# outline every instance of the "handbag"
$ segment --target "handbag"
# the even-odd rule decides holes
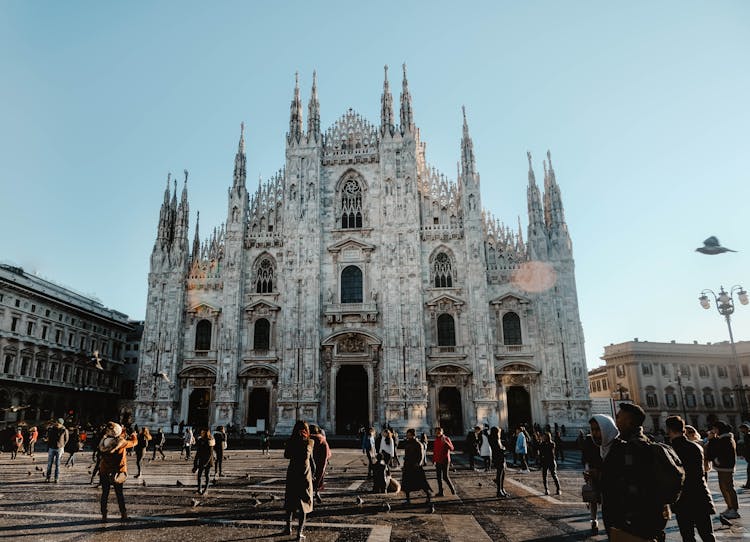
[[[600,502],[600,496],[598,492],[594,488],[590,483],[584,483],[581,488],[581,494],[583,502],[590,503],[596,503]]]
[[[115,474],[113,478],[114,482],[118,484],[122,484],[126,481],[127,477],[127,473],[125,472],[119,472]]]

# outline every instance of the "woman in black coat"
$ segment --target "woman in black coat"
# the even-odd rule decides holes
[[[214,451],[215,441],[207,427],[200,430],[200,436],[196,439],[193,472],[197,472],[197,493],[202,494],[206,493],[209,481],[210,471],[214,464]],[[202,476],[204,479],[203,487],[201,481]]]
[[[297,541],[305,538],[303,532],[306,515],[313,510],[313,474],[315,470],[312,457],[314,443],[310,438],[309,424],[301,420],[296,422],[292,434],[285,447],[284,457],[290,460],[287,472],[285,494],[285,510],[288,515],[284,535],[291,535],[291,523],[294,512],[298,512],[298,530]]]
[[[408,429],[406,435],[406,439],[403,446],[404,450],[404,458],[402,472],[402,481],[401,486],[406,495],[406,503],[410,504],[410,492],[423,490],[426,495],[428,505],[431,501],[431,488],[428,482],[422,465],[424,454],[424,449],[422,445],[416,438],[416,431],[413,429]]]
[[[508,494],[504,490],[505,466],[505,448],[502,443],[501,438],[501,433],[499,427],[493,426],[490,431],[488,440],[491,450],[492,456],[492,464],[496,471],[496,476],[495,481],[497,488],[496,497],[508,497]]]

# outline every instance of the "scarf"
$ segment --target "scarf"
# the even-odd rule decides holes
[[[609,415],[597,414],[591,417],[598,423],[602,437],[602,442],[600,446],[600,454],[603,460],[607,456],[614,440],[619,436],[619,432],[614,421]]]

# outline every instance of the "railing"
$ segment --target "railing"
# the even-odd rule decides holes
[[[533,354],[532,347],[531,345],[522,344],[520,345],[495,345],[495,356],[528,356]]]
[[[428,350],[428,357],[464,357],[464,346],[459,346],[454,345],[450,346],[430,346]]]

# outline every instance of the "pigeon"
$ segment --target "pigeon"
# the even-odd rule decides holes
[[[431,513],[435,513],[435,506],[431,504],[428,510],[428,513],[433,514]]]
[[[200,505],[202,503],[198,500],[193,498],[192,500],[191,498],[191,503],[193,508],[194,508]]]
[[[272,501],[276,501],[278,499],[276,495],[275,494],[271,494],[270,496],[270,500]]]
[[[142,479],[142,486],[144,486],[144,488],[147,484],[145,479]]]
[[[364,503],[364,501],[361,496],[357,496],[356,499],[356,503],[358,506],[362,506]]]
[[[694,250],[703,254],[710,255],[715,255],[720,254],[726,252],[737,252],[737,251],[724,247],[722,247],[719,241],[715,236],[711,236],[704,241],[704,246]]]
[[[183,487],[184,485],[181,481],[177,480],[176,483],[177,487]]]
[[[345,473],[347,472],[347,468],[346,467],[342,469],[342,472]]]
[[[383,508],[386,512],[390,512],[391,510],[391,505],[387,502],[383,502]]]
[[[27,476],[31,476],[32,474],[32,472],[31,471],[27,471]]]
[[[482,487],[483,486],[482,482],[478,482],[478,487]]]
[[[257,508],[258,506],[262,505],[262,503],[258,498],[254,498],[251,500],[251,504],[255,507]]]
[[[99,351],[95,350],[92,355],[90,359],[90,365],[96,369],[101,371],[105,370],[104,369],[101,363],[102,360],[99,355]]]
[[[41,467],[37,466],[35,466],[35,470],[39,471],[43,471],[43,469]],[[90,471],[89,472],[90,474]]]

